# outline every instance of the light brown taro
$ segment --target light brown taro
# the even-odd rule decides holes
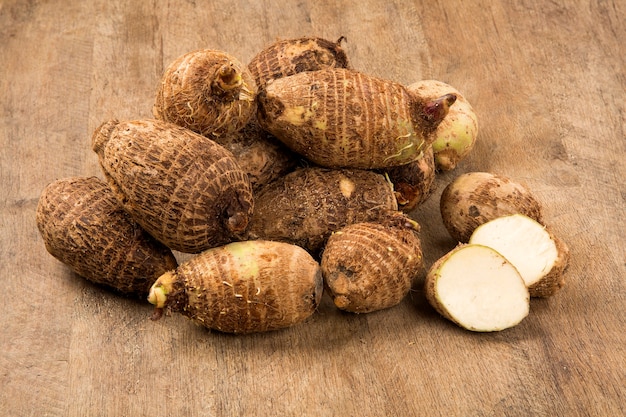
[[[424,100],[419,96],[410,94],[402,84],[373,77],[359,72],[342,68],[331,68],[321,70],[304,72],[274,80],[258,95],[259,108],[258,117],[262,126],[293,150],[316,164],[331,168],[354,168],[365,169],[384,168],[406,164],[417,159],[434,139],[434,132],[457,97],[451,93],[432,100]]]
[[[475,229],[482,224],[501,216],[520,213],[542,223],[541,205],[527,187],[504,176],[486,172],[470,172],[458,176],[445,187],[440,198],[440,210],[443,222],[450,235],[459,242],[467,243]]]
[[[400,303],[410,291],[423,267],[421,244],[418,234],[419,230],[418,224],[399,212],[394,212],[375,222],[362,222],[349,225],[332,234],[329,238],[321,258],[321,266],[325,284],[331,298],[339,309],[357,313],[367,313],[392,307]]]
[[[160,317],[163,310],[179,313],[208,328],[229,333],[251,333],[282,329],[303,322],[315,312],[320,302],[323,290],[323,281],[319,265],[303,248],[285,243],[257,240],[230,243],[224,246],[207,250],[182,263],[175,271],[165,273],[152,286],[148,300],[156,306],[155,318]]]
[[[189,52],[177,58],[166,69],[159,84],[153,108],[153,114],[155,118],[182,126],[222,143],[228,142],[233,134],[241,130],[255,114],[257,88],[251,73],[238,59],[223,51],[208,49],[204,49]]]

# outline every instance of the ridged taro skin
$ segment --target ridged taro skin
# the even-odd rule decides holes
[[[254,77],[258,87],[262,88],[268,81],[306,71],[313,71],[328,68],[348,68],[349,64],[347,55],[340,45],[346,39],[342,36],[335,42],[317,37],[301,37],[298,38],[279,40],[266,47],[261,51],[249,62],[248,67]]]
[[[329,237],[321,259],[321,266],[326,288],[336,306],[342,310],[357,313],[368,313],[392,307],[400,303],[409,292],[423,267],[423,259],[420,239],[418,235],[419,227],[414,221],[398,214],[376,222],[365,222],[348,225]]]
[[[231,135],[241,130],[256,113],[256,101],[257,87],[253,77],[248,68],[232,55],[218,50],[202,49],[189,52],[177,58],[165,70],[157,90],[153,111],[154,118],[179,125],[208,137],[222,144],[230,140]]]
[[[527,187],[505,176],[486,172],[468,172],[458,176],[445,187],[440,198],[440,210],[443,222],[451,237],[462,243],[467,243],[476,228],[487,221],[503,216],[518,213],[523,214],[543,224],[541,205]]]
[[[104,285],[121,293],[144,298],[148,293],[150,287],[159,276],[177,267],[177,262],[171,251],[148,234],[122,208],[105,182],[95,177],[73,177],[57,180],[47,185],[40,196],[36,213],[37,225],[47,250],[54,257],[65,264],[77,274],[93,282]]]
[[[391,184],[380,174],[371,171],[359,170],[339,170],[317,167],[307,167],[298,169],[271,183],[259,191],[255,198],[255,208],[248,234],[248,238],[283,241],[301,246],[317,256],[331,233],[349,224],[377,219],[380,215],[388,210],[397,210],[397,205]]]
[[[315,312],[320,302],[323,291],[323,281],[319,264],[302,248],[285,243],[256,240],[232,243],[222,247],[210,249],[182,263],[175,271],[166,273],[155,282],[148,300],[158,308],[180,313],[205,327],[223,332],[243,334],[283,329],[304,321]]]
[[[112,120],[104,123],[94,132],[92,144],[111,188],[123,206],[144,229],[173,250],[189,253],[196,253],[237,240],[246,229],[253,211],[253,198],[250,182],[247,175],[240,167],[230,152],[215,142],[191,131],[173,124],[151,119],[129,121]]]
[[[305,72],[273,80],[258,95],[259,110],[258,119],[262,126],[293,150],[318,165],[331,168],[354,168],[365,169],[384,168],[406,164],[418,158],[422,152],[434,139],[433,133],[455,99],[455,95],[448,95],[432,101],[422,100],[420,96],[411,94],[400,84],[366,75],[356,71],[340,68],[331,68],[322,70]]]

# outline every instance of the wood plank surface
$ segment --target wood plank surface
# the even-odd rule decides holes
[[[526,1],[324,0],[281,1],[122,1],[2,0],[0,4],[0,243],[3,329],[0,333],[0,415],[15,416],[613,416],[626,415],[626,187],[626,49],[626,4],[623,0]],[[91,133],[104,119],[149,117],[156,85],[166,65],[184,52],[206,47],[227,51],[245,62],[273,40],[313,34],[331,39],[346,36],[345,48],[355,69],[406,84],[434,77],[461,90],[479,114],[480,132],[475,150],[455,170],[437,174],[437,192],[411,215],[420,222],[427,266],[454,246],[441,221],[437,203],[443,187],[462,172],[491,171],[525,183],[543,203],[545,220],[570,247],[572,255],[565,288],[550,299],[532,299],[530,314],[520,325],[502,332],[485,334],[466,332],[438,316],[426,301],[419,285],[397,308],[360,315],[340,313],[327,297],[311,320],[287,330],[247,336],[233,336],[205,330],[176,315],[153,323],[150,304],[117,296],[77,276],[46,252],[35,223],[35,210],[41,190],[52,180],[69,176],[102,175],[90,143]]]

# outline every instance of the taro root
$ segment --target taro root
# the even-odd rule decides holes
[[[282,241],[302,246],[316,257],[331,233],[349,224],[377,219],[383,213],[389,210],[398,210],[392,187],[383,176],[372,171],[356,170],[336,170],[317,167],[307,167],[298,169],[264,187],[255,197],[255,208],[249,231],[249,238]]]
[[[357,313],[367,313],[392,307],[400,303],[410,290],[423,266],[421,243],[418,235],[419,225],[398,211],[376,222],[366,222],[351,224],[334,233],[329,237],[321,258],[321,265],[325,286],[336,306],[342,310]]]
[[[555,294],[564,284],[564,272],[567,267],[569,259],[569,251],[567,245],[546,227],[527,216],[520,214],[515,214],[496,218],[483,224],[476,228],[469,240],[469,244],[479,244],[493,248],[501,254],[515,266],[527,285],[531,297],[547,297]]]
[[[105,122],[94,132],[92,144],[111,188],[123,206],[144,229],[173,250],[190,253],[195,253],[239,239],[246,229],[253,210],[253,200],[251,186],[247,175],[239,166],[230,152],[213,141],[182,127],[157,120],[147,119],[121,122],[116,120]]]
[[[258,240],[238,242],[207,250],[182,263],[178,268],[159,277],[151,288],[148,301],[156,306],[155,318],[160,317],[163,310],[179,313],[208,328],[230,333],[250,333],[282,329],[304,321],[314,313],[318,306],[323,292],[323,281],[319,265],[304,249],[291,244]]]
[[[317,37],[303,37],[292,39],[280,40],[266,47],[253,58],[247,66],[253,75],[257,85],[261,89],[268,81],[306,71],[311,71],[334,67],[343,68],[349,68],[347,56],[341,47],[341,43],[345,38],[341,37],[335,42]]]
[[[39,199],[36,214],[37,225],[47,251],[77,274],[90,281],[100,284],[124,294],[145,297],[154,281],[165,272],[176,268],[177,262],[171,251],[148,234],[122,208],[113,193],[105,182],[95,177],[73,177],[54,181],[46,186]]]
[[[255,118],[229,142],[222,145],[227,149],[232,152],[242,170],[248,174],[253,191],[257,191],[265,185],[280,177],[294,170],[298,164],[299,158],[281,142],[271,135],[260,128]]]
[[[434,158],[432,147],[428,146],[424,151],[423,155],[413,162],[379,171],[386,174],[393,185],[399,209],[405,212],[410,212],[423,203],[430,197],[435,190],[435,180],[436,174]]]
[[[215,140],[219,143],[226,143],[232,135],[242,129],[256,112],[256,100],[257,88],[253,78],[247,67],[232,56],[222,51],[204,49],[186,53],[175,60],[165,70],[157,91],[153,112],[155,118],[182,126]]]
[[[450,235],[459,242],[467,243],[474,230],[483,223],[501,216],[520,213],[542,223],[541,205],[527,188],[506,177],[486,172],[471,172],[460,175],[447,185],[443,191],[440,200],[440,209],[443,222]]]
[[[479,332],[488,332],[499,331],[518,325],[530,312],[530,296],[525,283],[515,266],[493,248],[475,244],[461,244],[434,263],[428,271],[425,281],[425,291],[428,302],[444,317],[468,330]]]
[[[274,80],[258,95],[259,108],[258,117],[262,126],[293,150],[318,165],[333,168],[349,168],[372,169],[402,165],[418,159],[434,139],[434,132],[456,98],[453,94],[446,94],[434,100],[422,100],[419,96],[409,94],[405,87],[397,83],[373,77],[343,68],[332,68],[323,70],[304,72]]]
[[[478,122],[476,113],[467,99],[457,90],[448,84],[435,80],[421,80],[406,87],[410,93],[419,95],[426,99],[434,99],[446,93],[454,93],[457,98],[455,102],[450,108],[448,113],[436,129],[435,138],[432,144],[436,166],[439,170],[446,171],[454,169],[459,162],[467,156],[474,147],[478,132]]]

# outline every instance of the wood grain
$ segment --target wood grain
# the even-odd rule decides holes
[[[529,0],[519,2],[495,1],[304,0],[297,2],[196,1],[144,2],[101,1],[86,2],[5,0],[0,2],[0,165],[0,242],[3,330],[0,334],[0,411],[10,416],[128,416],[151,415],[194,416],[260,415],[327,416],[435,415],[446,416],[614,416],[626,414],[626,280],[626,163],[626,50],[626,4],[620,0],[556,2]],[[158,79],[167,64],[185,52],[206,47],[224,50],[246,62],[272,40],[306,35],[348,39],[344,45],[354,68],[406,84],[428,77],[448,82],[464,93],[479,115],[480,131],[476,149],[454,171],[438,174],[436,193],[412,214],[421,223],[425,261],[428,266],[456,244],[444,230],[437,207],[442,188],[463,171],[492,171],[525,183],[544,204],[544,218],[571,249],[572,257],[565,288],[551,299],[531,301],[531,315],[516,327],[493,335],[466,332],[439,317],[426,302],[419,286],[401,305],[378,313],[358,315],[340,313],[326,297],[311,321],[284,331],[240,337],[208,332],[175,315],[153,323],[149,318],[153,309],[144,301],[121,298],[76,276],[47,253],[35,225],[35,205],[47,182],[75,175],[101,175],[95,154],[90,149],[90,134],[104,119],[149,117]]]

